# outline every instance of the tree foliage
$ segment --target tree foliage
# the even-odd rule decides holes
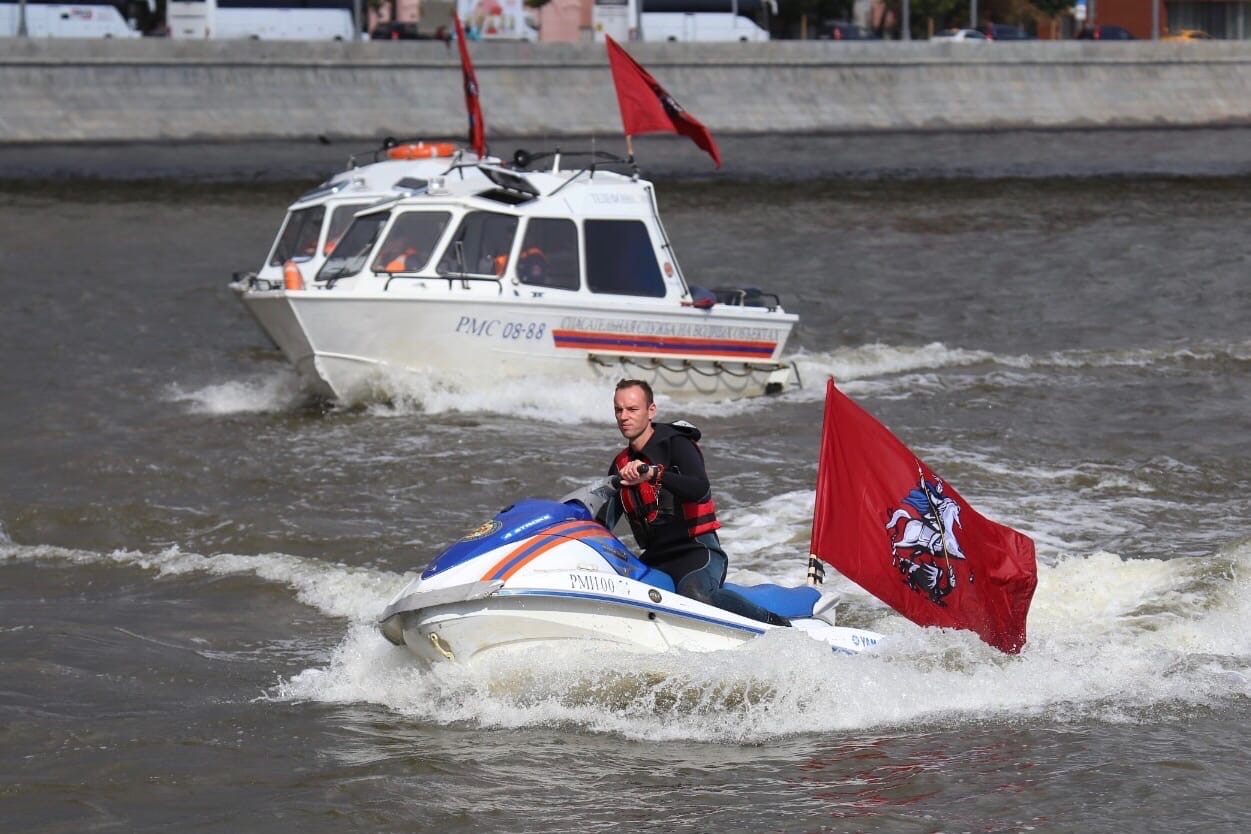
[[[1050,17],[1055,17],[1075,6],[1073,0],[1033,0],[1032,4],[1043,16]]]
[[[851,20],[852,16],[853,0],[778,0],[777,13],[773,20],[772,29],[774,34],[785,37],[799,37],[800,21],[806,18],[809,26],[816,26],[820,21],[831,20]],[[809,37],[813,37],[813,32],[809,30]]]

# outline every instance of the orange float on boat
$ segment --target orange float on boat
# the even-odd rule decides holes
[[[390,159],[397,160],[404,160],[430,158],[447,157],[453,155],[457,149],[453,143],[430,143],[418,142],[401,144],[387,150],[387,154]]]
[[[293,261],[287,260],[283,267],[284,286],[286,290],[305,290],[305,284],[301,273],[297,265]]]

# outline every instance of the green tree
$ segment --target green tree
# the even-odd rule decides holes
[[[853,0],[778,0],[778,11],[771,24],[771,33],[776,37],[799,38],[801,29],[801,21],[807,20],[806,31],[809,38],[815,37],[818,25],[825,20],[850,20],[852,15]]]
[[[1066,11],[1070,10],[1074,5],[1073,0],[1033,0],[1032,4],[1042,16],[1049,17],[1055,17]]]
[[[912,0],[910,7],[910,15],[914,37],[925,32],[927,18],[933,20],[935,31],[950,28],[962,28],[968,26],[968,17],[970,6],[969,0]],[[902,3],[896,0],[897,15],[902,19],[901,14]]]

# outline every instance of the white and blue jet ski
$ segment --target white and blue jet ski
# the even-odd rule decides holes
[[[379,625],[386,638],[430,663],[471,661],[479,656],[546,645],[575,645],[641,652],[710,651],[732,648],[780,626],[769,625],[677,594],[670,576],[644,564],[595,517],[616,492],[615,479],[602,479],[557,501],[525,499],[508,507],[436,556],[418,577],[405,586],[383,612]],[[785,587],[769,584],[747,587],[726,583],[728,587],[790,621],[793,627],[845,654],[872,650],[882,637],[869,631],[834,624],[835,596],[809,586]]]

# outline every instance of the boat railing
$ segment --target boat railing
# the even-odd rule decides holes
[[[499,296],[504,294],[503,282],[499,277],[491,276],[477,276],[465,274],[440,274],[433,277],[414,273],[413,274],[391,273],[384,284],[383,291],[388,291],[391,283],[397,279],[420,280],[447,280],[449,290],[455,289],[455,285],[458,281],[463,289],[470,289],[472,283],[491,283],[497,286]]]
[[[513,165],[517,170],[524,171],[536,170],[533,166],[538,163],[557,158],[590,159],[582,164],[582,168],[578,173],[589,171],[593,172],[600,168],[613,170],[618,169],[633,170],[634,163],[611,152],[591,150],[587,151],[578,150],[567,151],[557,148],[552,151],[530,152],[520,148],[513,154]]]
[[[728,306],[751,307],[763,307],[772,312],[777,310],[781,305],[780,299],[777,294],[763,291],[755,287],[716,287],[711,290],[716,302]]]

